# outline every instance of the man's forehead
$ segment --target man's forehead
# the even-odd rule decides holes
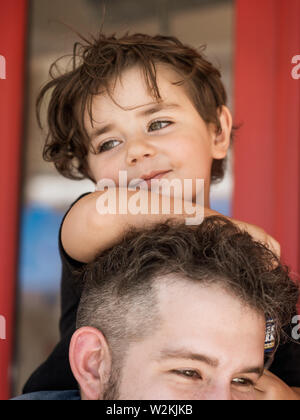
[[[161,279],[157,284],[159,309],[161,320],[161,328],[157,331],[155,339],[157,353],[156,357],[160,358],[161,354],[170,358],[183,356],[187,359],[187,354],[194,355],[198,354],[207,355],[220,362],[235,357],[238,364],[249,366],[249,355],[253,356],[252,364],[258,366],[263,359],[265,336],[265,322],[263,316],[250,308],[245,308],[245,305],[219,285],[201,285],[183,278],[178,282],[178,276],[171,275]]]
[[[173,275],[160,278],[156,283],[158,294],[159,309],[165,324],[176,333],[180,333],[179,329],[192,333],[193,330],[210,333],[213,331],[217,334],[220,329],[220,336],[222,335],[241,337],[245,334],[249,337],[256,334],[260,340],[265,338],[265,320],[263,315],[254,309],[249,307],[237,297],[231,293],[221,284],[207,284]],[[248,328],[252,329],[248,334]]]

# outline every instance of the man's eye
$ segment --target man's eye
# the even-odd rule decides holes
[[[173,372],[177,374],[178,375],[183,376],[187,378],[196,379],[202,379],[201,375],[196,371],[192,370],[177,370]]]
[[[149,128],[149,131],[156,131],[165,128],[173,123],[169,121],[156,121],[152,123]]]
[[[111,149],[107,146],[111,143],[119,143],[119,141],[115,140],[112,140],[108,141],[104,143],[100,146],[98,147],[97,151],[98,153],[102,153],[108,150],[109,150]]]
[[[252,380],[244,378],[234,378],[232,382],[234,385],[246,387],[252,387],[254,386],[254,382]]]

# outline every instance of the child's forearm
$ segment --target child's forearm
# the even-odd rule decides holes
[[[203,219],[202,215],[205,217],[220,214],[210,209],[203,208],[200,204],[192,203],[188,204],[189,209],[185,207],[182,199],[166,196],[150,191],[140,190],[141,203],[143,203],[143,214],[133,214],[130,208],[131,199],[137,192],[122,188],[115,188],[116,205],[115,208],[116,212],[113,214],[103,214],[104,205],[101,201],[101,197],[105,192],[97,192],[90,195],[90,204],[91,218],[93,229],[92,229],[99,238],[98,245],[94,251],[95,255],[117,243],[125,232],[131,227],[135,227],[139,228],[153,224],[163,222],[169,219],[175,219],[181,221],[186,220],[186,224],[199,224]],[[120,213],[119,209],[123,202],[124,214]],[[169,200],[170,205],[162,205]],[[157,212],[153,212],[154,203],[158,204],[154,207]],[[194,219],[198,214],[199,218]]]
[[[130,210],[130,200],[137,192],[123,188],[115,188],[116,198],[116,214],[104,215],[100,214],[102,205],[98,206],[98,212],[96,203],[93,206],[93,218],[95,225],[100,229],[105,229],[107,233],[105,243],[102,244],[105,249],[115,244],[129,227],[141,227],[165,221],[168,219],[175,219],[179,221],[186,221],[187,224],[200,224],[204,217],[212,216],[216,215],[226,217],[221,214],[213,210],[206,208],[196,203],[186,203],[193,213],[187,212],[185,205],[182,199],[168,196],[163,198],[161,194],[150,191],[140,190],[141,202],[146,204],[143,208],[145,214],[133,214]],[[239,228],[248,232],[254,239],[263,243],[266,245],[280,257],[280,247],[279,243],[262,229],[256,226],[243,222],[237,220],[231,219]],[[125,205],[125,214],[122,214],[118,211],[120,207],[120,199]],[[104,192],[96,192],[93,197],[94,202],[97,203],[99,198]],[[170,201],[169,208],[167,205],[167,214],[164,210],[163,206],[164,200]],[[155,214],[151,208],[153,201],[158,203],[156,208],[157,212]]]
[[[175,219],[179,221],[184,221],[188,224],[197,224],[201,223],[202,219],[201,215],[205,217],[218,215],[222,214],[207,208],[203,208],[200,204],[194,203],[189,203],[189,207],[187,212],[182,199],[178,198],[162,196],[161,194],[150,191],[142,190],[140,192],[141,203],[144,203],[143,209],[142,213],[134,214],[131,210],[130,205],[136,192],[125,189],[116,188],[111,190],[115,195],[115,212],[111,212],[110,206],[106,202],[102,203],[105,192],[96,192],[88,195],[81,200],[71,209],[64,222],[62,230],[62,239],[63,245],[67,253],[73,258],[79,261],[87,263],[91,261],[100,253],[118,243],[128,229],[132,227],[141,228],[152,224],[164,222],[168,219]],[[254,239],[265,243],[280,256],[280,246],[274,239],[270,237],[261,229],[243,222],[232,220],[235,223],[243,230],[247,231],[252,235]],[[169,207],[167,213],[163,205],[165,200],[169,200]],[[120,199],[124,206],[124,212],[119,212],[120,204]],[[155,207],[156,213],[152,210],[151,203],[158,203]],[[110,211],[105,215],[103,211],[106,205]],[[198,215],[197,220],[194,220],[196,215]]]
[[[294,387],[292,388],[295,393],[299,396],[299,400],[300,398],[300,388],[296,388]]]

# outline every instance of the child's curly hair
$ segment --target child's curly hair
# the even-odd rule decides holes
[[[79,35],[86,45],[79,42],[75,43],[72,58],[72,69],[55,75],[59,60],[52,64],[50,71],[51,80],[42,88],[37,99],[37,118],[41,128],[41,107],[46,94],[53,88],[47,113],[48,131],[42,157],[48,162],[53,162],[58,171],[64,176],[71,179],[81,179],[88,178],[96,183],[91,174],[86,160],[91,144],[84,125],[84,116],[87,109],[92,123],[92,98],[102,90],[111,95],[111,82],[117,80],[124,70],[135,65],[139,65],[143,71],[148,88],[158,102],[161,98],[156,77],[156,64],[161,63],[168,64],[182,76],[182,81],[175,83],[181,85],[187,80],[187,91],[200,115],[206,123],[214,123],[217,133],[221,132],[219,113],[223,105],[227,104],[227,95],[221,79],[221,74],[203,55],[204,46],[197,50],[185,45],[175,38],[161,35],[153,36],[138,33],[131,35],[127,33],[118,39],[115,35],[107,36],[100,32],[98,36],[88,40]],[[212,167],[211,182],[217,182],[224,177],[226,159],[218,160],[214,159]]]

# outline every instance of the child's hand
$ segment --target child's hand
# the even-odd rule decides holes
[[[259,400],[300,400],[300,395],[297,390],[291,388],[281,380],[269,371],[265,370],[263,375],[258,382],[255,388],[256,395],[256,399]]]
[[[242,230],[246,230],[253,238],[255,240],[264,244],[280,258],[281,254],[281,247],[279,243],[272,237],[266,233],[263,229],[253,225],[243,222],[233,220]]]

